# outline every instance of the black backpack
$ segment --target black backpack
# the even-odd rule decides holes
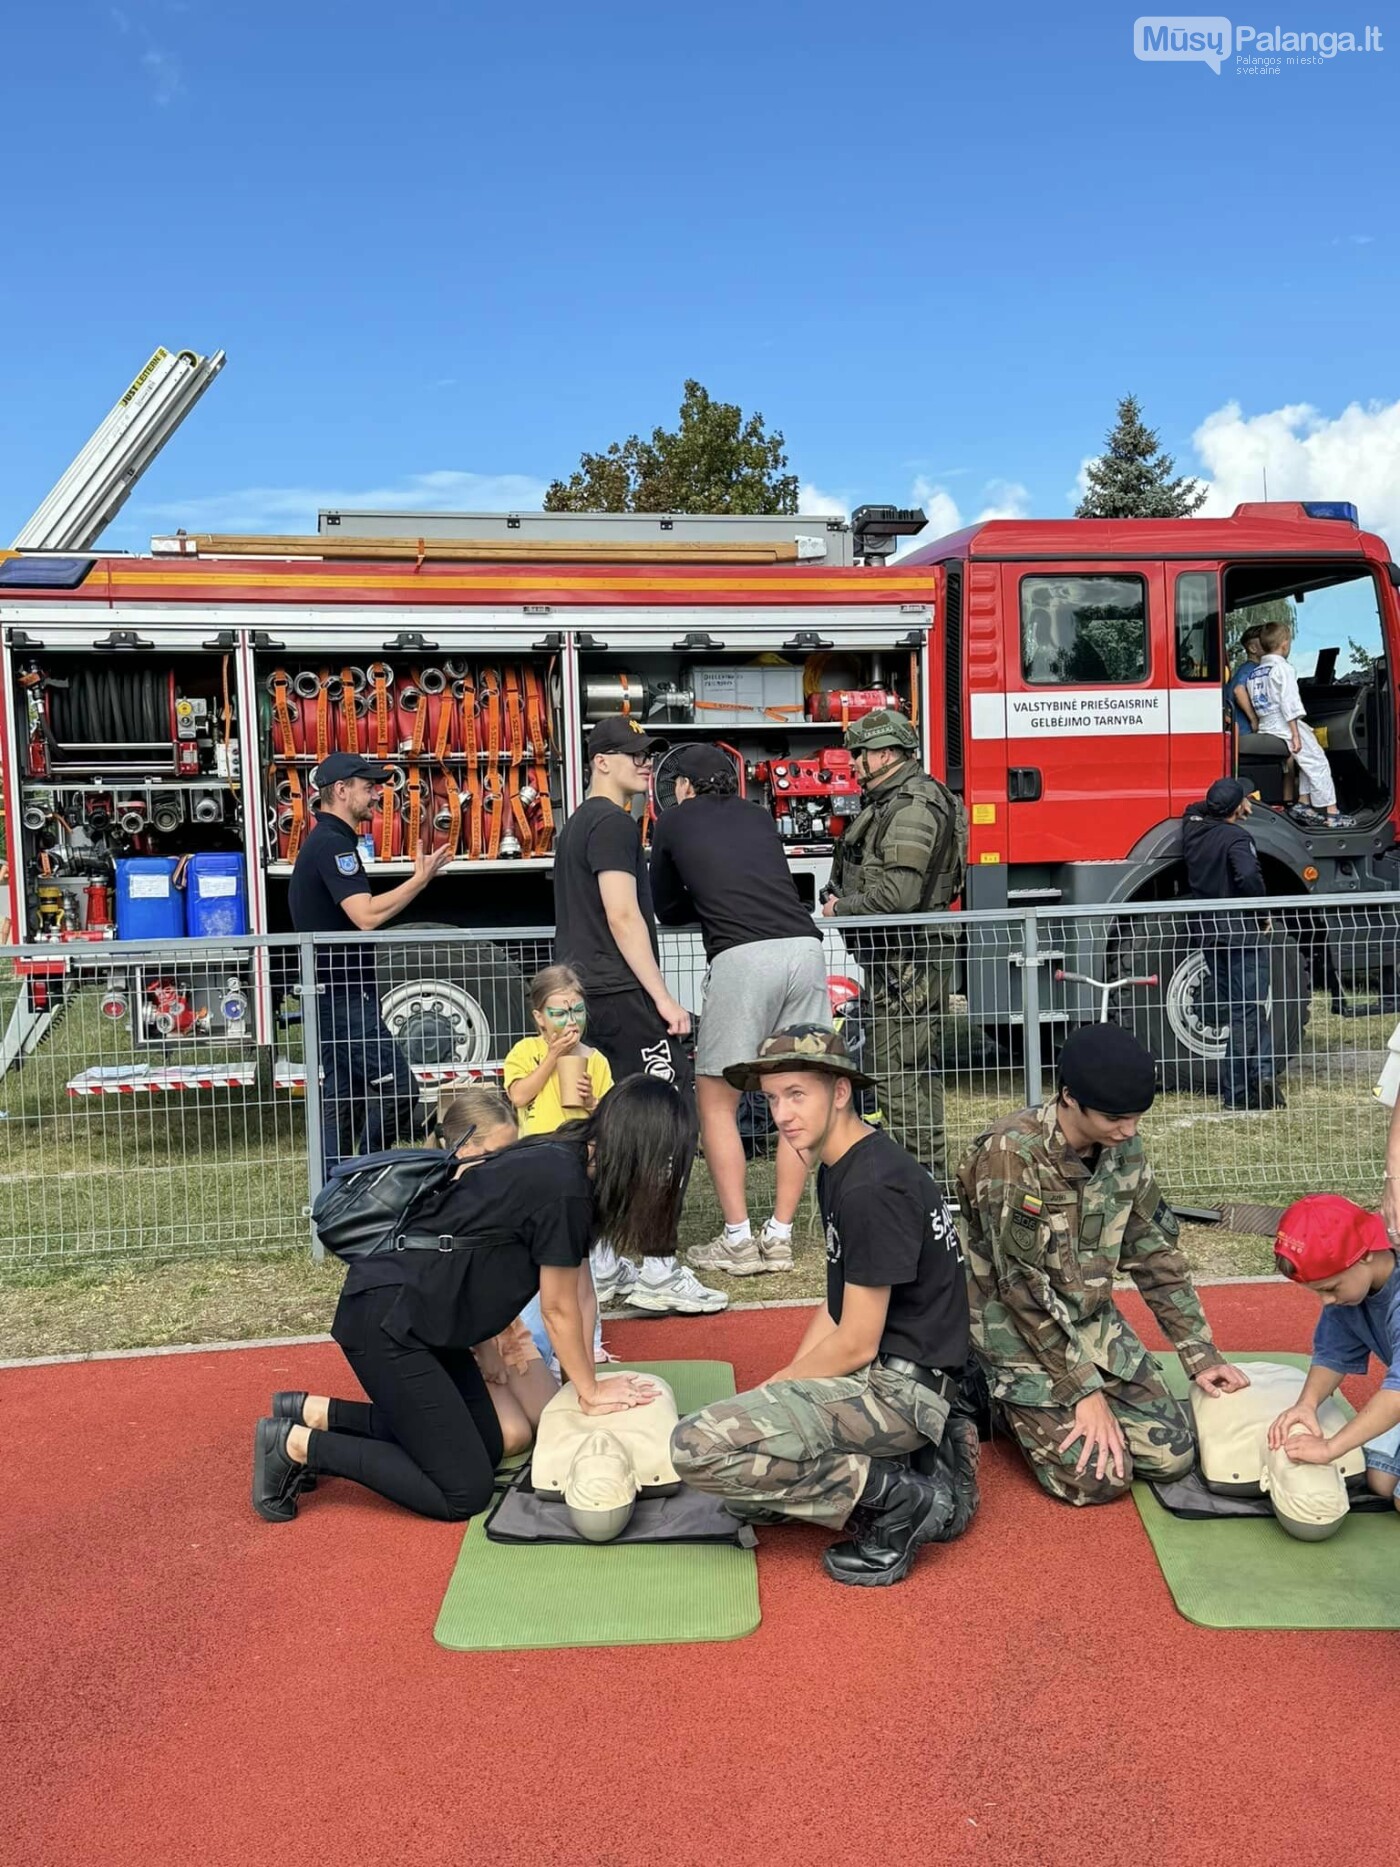
[[[419,1148],[390,1150],[339,1162],[314,1202],[311,1216],[321,1242],[327,1250],[350,1262],[403,1250],[451,1250],[454,1242],[450,1234],[440,1235],[429,1220],[462,1164],[452,1151]],[[424,1223],[415,1225],[415,1215],[422,1213]]]

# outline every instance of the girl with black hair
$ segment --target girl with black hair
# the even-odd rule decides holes
[[[579,1271],[595,1238],[605,1234],[622,1250],[653,1257],[674,1255],[681,1204],[696,1145],[694,1112],[669,1083],[637,1075],[618,1084],[587,1120],[488,1155],[451,1183],[434,1210],[415,1215],[415,1226],[453,1238],[453,1249],[397,1252],[356,1261],[348,1269],[332,1331],[369,1399],[368,1404],[279,1391],[255,1433],[252,1505],[268,1522],[290,1521],[309,1476],[343,1476],[428,1517],[460,1522],[487,1506],[502,1448],[501,1429],[471,1348],[503,1331],[538,1289],[546,1327],[565,1378],[573,1382],[585,1414],[603,1414],[648,1404],[658,1391],[641,1376],[621,1376],[599,1384],[579,1300]]]

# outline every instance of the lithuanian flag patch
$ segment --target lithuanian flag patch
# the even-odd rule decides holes
[[[1043,1202],[1039,1197],[1032,1194],[1024,1194],[1021,1200],[1020,1211],[1034,1217],[1038,1217],[1043,1209]]]

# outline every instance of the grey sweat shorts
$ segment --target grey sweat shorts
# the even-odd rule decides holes
[[[793,1023],[831,1024],[824,944],[818,939],[796,937],[748,943],[717,955],[705,975],[695,1066],[697,1076],[721,1077],[725,1068],[754,1057],[764,1036]]]

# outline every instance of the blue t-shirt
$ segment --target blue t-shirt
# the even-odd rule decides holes
[[[1245,681],[1256,664],[1246,657],[1228,677],[1225,684],[1225,694],[1235,727],[1240,733],[1248,733],[1251,729],[1249,720],[1234,698],[1234,688]]]
[[[1400,1268],[1396,1268],[1382,1286],[1357,1306],[1325,1306],[1316,1325],[1313,1347],[1314,1362],[1341,1374],[1364,1374],[1372,1354],[1388,1369],[1381,1385],[1384,1390],[1400,1391]]]

